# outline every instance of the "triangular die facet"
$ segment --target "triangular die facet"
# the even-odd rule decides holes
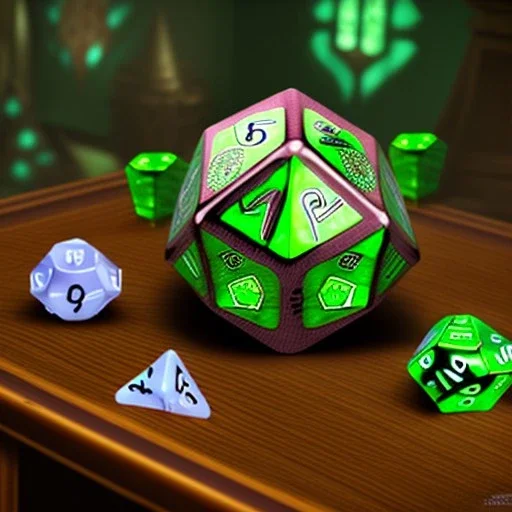
[[[166,374],[167,358],[166,352],[136,377],[128,382],[128,383],[118,390],[115,396],[116,402],[123,405],[129,405],[160,410],[164,410],[164,402],[160,392],[164,378]]]
[[[288,162],[286,162],[271,175],[270,177],[247,194],[239,201],[227,209],[221,216],[222,221],[240,231],[252,240],[262,245],[266,245],[279,212],[279,208],[283,198],[288,179]]]
[[[205,419],[209,418],[211,413],[208,403],[177,353],[170,349],[162,355],[147,369],[116,392],[116,402],[123,405],[129,405],[162,410],[176,414]]]
[[[272,251],[284,258],[291,259],[300,255],[349,229],[361,221],[362,217],[357,211],[347,204],[345,200],[328,186],[297,157],[291,157],[288,186],[285,201],[275,231],[268,246]]]
[[[247,171],[263,160],[284,143],[286,136],[286,113],[283,106],[271,109],[264,109],[246,116],[234,124],[223,129],[214,135],[210,157],[206,172],[206,184],[209,191],[217,193],[235,181]]]

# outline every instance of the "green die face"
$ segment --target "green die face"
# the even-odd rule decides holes
[[[444,318],[433,327],[418,348],[408,365],[408,371],[413,378],[436,403],[441,412],[487,411],[493,408],[499,399],[512,384],[512,345],[504,338],[478,319],[469,315],[459,315]]]
[[[127,166],[125,170],[136,214],[151,221],[171,216],[174,210],[178,194],[187,169],[187,164],[172,153],[142,153],[136,156]]]
[[[280,319],[280,303],[281,289],[279,280],[276,274],[267,267],[236,251],[223,241],[206,231],[202,231],[201,236],[203,245],[210,269],[211,277],[213,284],[213,293],[216,306],[223,310],[267,329],[277,329]]]
[[[447,151],[447,145],[432,133],[404,133],[398,135],[392,142],[389,149],[389,158],[402,193],[405,197],[415,200],[421,199],[437,190]]]

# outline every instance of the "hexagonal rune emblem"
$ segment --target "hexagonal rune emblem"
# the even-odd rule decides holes
[[[354,295],[356,289],[356,285],[350,282],[335,276],[329,276],[321,288],[318,294],[318,298],[323,309],[328,310],[348,308],[351,307]]]
[[[199,142],[177,201],[166,251],[167,258],[207,305],[223,317],[277,351],[291,353],[303,350],[375,307],[390,288],[419,260],[419,252],[404,202],[384,153],[374,138],[297,90],[289,89],[248,108],[206,129]]]
[[[256,276],[250,276],[241,278],[228,284],[228,288],[234,303],[234,307],[245,309],[250,309],[259,310],[262,304],[264,296],[263,289]]]

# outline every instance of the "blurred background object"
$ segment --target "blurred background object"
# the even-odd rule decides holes
[[[387,148],[397,133],[432,132],[448,144],[448,155],[439,193],[431,199],[504,219],[512,217],[509,195],[512,151],[510,141],[511,83],[511,3],[506,0],[429,0],[295,0],[291,9],[289,0],[198,0],[191,2],[148,0],[1,0],[0,7],[0,81],[3,103],[12,96],[13,77],[7,60],[24,63],[33,80],[27,94],[30,107],[22,109],[42,135],[36,139],[53,151],[56,168],[34,171],[30,160],[31,179],[15,179],[6,163],[0,167],[1,196],[58,183],[95,176],[122,169],[133,156],[142,151],[172,151],[187,161],[203,129],[243,108],[290,86],[299,89],[375,136]],[[13,118],[5,119],[5,110],[15,113],[17,102],[1,106],[0,146],[3,154],[16,143],[14,136],[23,124],[12,126]],[[6,43],[6,34],[24,18],[26,27],[16,32],[24,43]],[[15,176],[28,176],[27,165],[15,165]],[[31,131],[22,135],[23,144],[34,144]],[[26,17],[18,14],[26,3]],[[42,162],[52,160],[43,152]],[[28,76],[20,67],[19,77]]]
[[[448,102],[440,114],[440,119],[436,133],[448,143],[447,165],[445,170],[446,180],[443,202],[462,208],[512,221],[512,87],[512,2],[508,0],[466,0],[475,11],[471,23],[471,37]]]
[[[1,68],[5,70],[2,74],[3,80],[0,99],[1,110],[0,115],[0,196],[5,196],[50,185],[57,181],[65,179],[76,179],[77,175],[67,153],[57,140],[40,124],[34,111],[31,76],[31,33],[27,7],[25,0],[19,0],[9,5],[5,35],[0,56],[4,59]]]
[[[148,38],[141,53],[118,73],[113,82],[112,111],[112,127],[117,153],[128,162],[137,153],[147,151],[162,151],[171,147],[173,152],[183,156],[189,160],[196,142],[191,135],[201,133],[206,113],[205,108],[205,94],[198,86],[189,80],[184,80],[179,68],[165,13],[159,10],[155,15],[151,23]]]

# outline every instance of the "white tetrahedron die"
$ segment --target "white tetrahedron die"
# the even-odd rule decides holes
[[[181,415],[205,419],[209,418],[211,413],[209,405],[199,388],[176,352],[172,350],[168,350],[163,354],[150,366],[140,374],[118,390],[115,396],[116,402],[123,405],[130,405],[161,410]]]

